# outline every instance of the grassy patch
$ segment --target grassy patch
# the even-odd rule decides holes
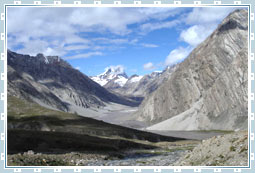
[[[215,133],[219,133],[226,134],[234,132],[235,131],[227,130],[196,130],[193,132],[198,132],[211,133],[209,132]]]

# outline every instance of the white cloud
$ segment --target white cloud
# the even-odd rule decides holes
[[[114,65],[116,66],[112,65],[110,66],[105,68],[105,70],[111,69],[116,70],[120,70],[121,73],[123,73],[125,68],[124,67],[123,65]]]
[[[122,65],[115,65],[117,66],[112,65],[112,66],[107,67],[106,66],[105,71],[109,71],[107,70],[111,69],[112,73],[119,74],[120,74],[124,73],[125,69],[126,68]]]
[[[26,48],[18,51],[28,54],[32,54],[36,51],[44,52],[51,49],[64,49],[61,51],[56,51],[51,53],[62,53],[56,55],[62,55],[64,51],[66,53],[71,50],[65,48],[66,45],[78,44],[86,44],[94,47],[103,48],[96,45],[89,40],[78,35],[76,33],[89,31],[101,33],[107,31],[119,35],[124,35],[132,32],[128,26],[132,24],[142,23],[152,19],[163,20],[170,16],[173,16],[182,11],[177,8],[54,8],[45,8],[39,7],[35,8],[31,7],[20,7],[16,8],[12,7],[7,7],[7,23],[8,35],[14,36],[13,40],[8,38],[8,48],[12,49],[21,45]],[[130,40],[128,39],[119,38],[115,39],[105,40],[112,44],[134,44],[138,41],[136,39]],[[37,41],[47,41],[49,45],[45,45],[40,50],[38,47],[33,50],[30,44],[30,40]]]
[[[131,40],[128,42],[131,44],[136,44],[139,40],[136,38]]]
[[[172,17],[180,13],[186,9],[184,8],[178,8],[174,7],[168,8],[163,8],[154,7],[150,8],[138,8],[139,13],[141,13],[143,15],[148,16],[153,19],[163,20],[169,18],[167,17]]]
[[[196,46],[203,41],[213,32],[217,25],[215,24],[206,25],[208,26],[202,25],[194,25],[185,30],[182,31],[180,35],[180,39],[185,42],[194,47]]]
[[[143,68],[146,70],[151,70],[155,69],[155,67],[153,63],[151,62],[149,62],[145,64],[144,63]]]
[[[191,25],[190,27],[182,31],[180,35],[180,39],[185,42],[194,47],[196,46],[207,38],[216,28],[219,23],[231,12],[237,8],[221,7],[204,7],[202,8],[193,8],[192,12],[191,12],[185,17],[184,22],[189,25]]]
[[[68,51],[77,50],[81,50],[88,49],[91,47],[87,45],[70,45],[63,48]]]
[[[181,47],[178,47],[178,48],[171,51],[167,57],[165,61],[165,65],[172,65],[180,62],[188,56],[192,49],[192,47],[189,47],[189,46],[185,48]]]
[[[174,20],[172,21],[158,22],[150,23],[146,23],[141,25],[140,28],[143,34],[146,33],[156,30],[162,29],[165,28],[171,28],[175,26],[181,22],[178,20]]]
[[[42,53],[47,56],[52,55],[59,55],[61,56],[65,54],[65,51],[62,49],[58,47],[54,47],[52,48],[50,47],[48,42],[47,41],[39,40],[31,40],[24,44],[23,43],[23,48],[22,48],[16,51],[19,53],[24,54],[28,54],[34,56],[39,53]]]
[[[83,30],[91,31],[89,30],[105,31],[107,30],[115,34],[124,35],[132,32],[128,27],[128,25],[137,23],[144,22],[152,18],[156,18],[162,20],[170,16],[174,16],[180,12],[180,10],[176,8],[89,8],[85,9],[81,8],[74,11],[69,19],[73,24],[77,24],[81,26]]]
[[[112,39],[104,37],[101,37],[93,39],[93,41],[96,41],[100,43],[101,44],[122,44],[129,43],[129,40],[127,39]]]
[[[150,48],[154,48],[159,47],[159,46],[155,44],[151,44],[144,43],[140,44],[144,47]]]
[[[72,56],[67,56],[63,58],[67,60],[74,59],[79,59],[88,58],[92,56],[101,56],[104,54],[101,52],[89,52],[87,53],[79,54]]]
[[[74,68],[78,70],[82,69],[78,66],[76,67]]]
[[[227,7],[205,7],[201,8],[193,8],[193,10],[182,18],[182,22],[186,23],[189,27],[185,29],[182,30],[180,36],[179,35],[180,40],[185,42],[189,44],[186,48],[180,47],[177,48],[171,51],[167,57],[165,61],[165,65],[170,65],[175,64],[180,62],[187,57],[192,50],[194,48],[199,44],[205,40],[216,28],[219,23],[231,12],[237,8]]]
[[[204,24],[218,23],[225,18],[228,14],[236,9],[237,8],[229,7],[203,7],[199,8],[193,8],[192,12],[189,13],[185,19],[185,21],[186,23],[191,25],[194,24],[201,24],[206,25]]]

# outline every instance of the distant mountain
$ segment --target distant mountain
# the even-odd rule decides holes
[[[96,76],[90,78],[93,80],[102,86],[103,86],[108,89],[113,89],[117,88],[122,87],[124,86],[128,79],[128,77],[124,71],[123,67],[121,66],[110,66],[112,67],[107,67],[105,70],[105,72]]]
[[[36,56],[22,55],[8,50],[7,54],[8,64],[8,94],[11,95],[36,102],[43,106],[60,110],[70,112],[74,112],[82,114],[85,110],[92,108],[97,108],[105,106],[105,104],[112,102],[132,106],[137,104],[123,97],[115,95],[104,88],[79,71],[75,69],[69,64],[58,56],[44,56],[43,54],[39,54]]]
[[[105,88],[109,90],[119,94],[122,95],[135,98],[143,98],[147,95],[151,93],[158,88],[172,72],[175,68],[175,66],[168,67],[163,71],[155,71],[150,74],[145,75],[143,76],[139,76],[135,74],[128,78],[128,77],[121,66],[120,66],[113,67],[115,66],[106,68],[105,72],[97,76],[93,77],[90,78]]]
[[[142,97],[142,98],[156,90],[174,70],[175,68],[175,66],[171,66],[173,67],[168,67],[163,71],[156,71],[146,75],[142,76],[134,75],[129,78],[123,87],[112,89],[115,92],[119,93],[123,95],[137,97]]]
[[[248,15],[247,10],[236,10],[226,17],[213,33],[203,42],[195,48],[183,62],[177,65],[176,69],[168,76],[166,81],[161,85],[151,94],[146,97],[140,106],[139,110],[136,114],[137,120],[143,121],[151,125],[147,130],[210,130],[214,129],[221,130],[230,130],[247,129],[248,123],[248,61]]]

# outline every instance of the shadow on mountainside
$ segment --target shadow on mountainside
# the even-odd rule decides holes
[[[26,152],[32,150],[38,153],[43,153],[60,154],[74,152],[78,151],[81,152],[85,151],[93,152],[101,151],[99,152],[121,151],[127,149],[150,149],[157,148],[154,146],[146,145],[126,140],[118,139],[110,139],[99,137],[87,135],[83,134],[83,135],[79,134],[63,132],[56,132],[36,131],[16,129],[11,129],[13,130],[8,130],[7,134],[8,146],[8,154],[13,154],[17,153]]]

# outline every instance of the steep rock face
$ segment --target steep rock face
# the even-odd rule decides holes
[[[223,20],[223,21],[213,33],[202,43],[195,49],[191,53],[186,60],[179,64],[175,71],[169,77],[167,81],[154,92],[144,100],[139,110],[136,114],[138,119],[154,125],[148,128],[151,130],[188,130],[211,129],[220,129],[224,130],[243,129],[247,128],[248,108],[247,97],[248,87],[248,66],[247,62],[248,54],[247,37],[248,31],[248,16],[246,10],[236,10]]]
[[[112,102],[129,105],[135,105],[131,101],[116,95],[108,91],[85,75],[73,68],[67,62],[56,56],[50,56],[46,57],[41,54],[39,54],[35,57],[27,55],[22,55],[8,50],[8,94],[34,101],[46,107],[54,108],[59,110],[71,112],[75,112],[75,109],[85,109],[93,107],[96,108],[103,106],[108,102]]]

